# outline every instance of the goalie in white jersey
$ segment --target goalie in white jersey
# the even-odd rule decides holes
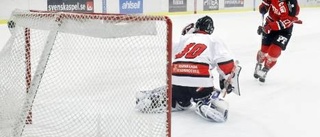
[[[196,112],[202,117],[208,120],[216,122],[226,122],[228,115],[228,103],[221,98],[220,97],[220,93],[224,94],[233,92],[240,95],[238,83],[238,78],[241,67],[236,64],[231,54],[223,42],[211,35],[214,30],[214,24],[212,18],[208,16],[203,17],[198,19],[195,25],[192,23],[186,26],[183,30],[179,43],[173,45],[172,82],[172,111],[179,111],[187,109],[192,106],[192,101],[196,103]],[[221,90],[214,89],[213,75],[211,71],[216,68],[218,69]],[[161,91],[165,91],[165,88],[159,88],[152,91],[154,93]]]

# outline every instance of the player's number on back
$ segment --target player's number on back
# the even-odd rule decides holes
[[[201,43],[191,43],[187,45],[182,51],[175,55],[175,57],[176,59],[184,57],[187,59],[193,59],[197,57],[198,56],[203,53],[203,52],[207,47],[207,46]]]

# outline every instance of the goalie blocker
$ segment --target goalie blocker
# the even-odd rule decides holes
[[[228,94],[232,92],[239,96],[240,96],[240,92],[239,77],[240,73],[242,69],[242,67],[238,65],[238,61],[237,61],[233,70],[231,73],[231,74],[225,76],[219,75],[219,79],[220,89],[221,87],[223,94],[223,96],[224,98],[227,92]]]

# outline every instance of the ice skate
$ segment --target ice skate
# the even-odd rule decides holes
[[[264,67],[260,72],[259,70],[257,74],[259,78],[259,81],[264,83],[265,81],[265,79],[269,70],[268,68]]]
[[[261,71],[262,65],[263,64],[257,63],[256,64],[254,74],[254,78],[258,79],[259,78],[258,71]]]

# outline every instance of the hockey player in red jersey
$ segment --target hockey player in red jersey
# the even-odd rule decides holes
[[[203,17],[198,19],[196,23],[191,23],[184,28],[179,42],[173,45],[172,78],[172,111],[180,111],[188,109],[192,106],[192,102],[194,101],[196,113],[205,119],[216,122],[224,122],[227,120],[228,112],[228,103],[222,98],[223,94],[233,92],[240,95],[238,80],[238,78],[241,68],[236,62],[224,43],[212,35],[214,28],[214,24],[212,18],[208,16]],[[213,75],[212,70],[216,68],[218,70],[221,90],[214,88]],[[139,94],[138,103],[140,110],[144,110],[145,107],[143,102],[158,102],[153,100],[151,101],[146,100],[145,91],[143,95]],[[166,88],[158,88],[150,92],[153,94],[152,97],[156,95],[157,98],[162,95],[161,92]],[[160,110],[156,108],[154,109],[156,112]]]
[[[261,47],[256,56],[257,61],[255,69],[254,76],[257,80],[258,78],[260,82],[265,82],[266,76],[269,70],[276,64],[277,60],[280,56],[282,51],[286,50],[286,48],[291,37],[293,29],[293,24],[295,23],[302,24],[302,21],[298,19],[297,15],[299,14],[300,8],[297,0],[263,0],[259,8],[259,12],[263,15],[268,13],[264,26],[259,26],[257,32],[260,35],[262,35],[262,42]]]

